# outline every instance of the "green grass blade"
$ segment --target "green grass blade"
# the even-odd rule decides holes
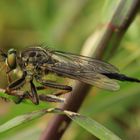
[[[112,132],[99,123],[92,119],[88,117],[80,115],[80,114],[75,113],[67,111],[64,111],[68,117],[69,117],[75,122],[90,133],[97,137],[98,138],[102,140],[122,140]]]
[[[53,113],[64,114],[66,115],[79,125],[90,133],[94,135],[98,138],[104,140],[121,140],[121,139],[109,130],[94,120],[88,117],[80,115],[80,114],[64,110],[63,110],[56,108],[53,108],[49,109],[45,109],[28,113],[27,114],[16,117],[7,122],[2,125],[0,125],[0,133],[7,131],[17,126],[29,121],[33,120],[42,116],[46,114],[47,113]]]
[[[54,108],[50,109],[45,109],[37,111],[32,112],[22,115],[16,117],[12,119],[1,125],[0,126],[0,133],[7,131],[15,127],[27,122],[38,118],[46,114],[47,113],[55,113],[57,110]]]

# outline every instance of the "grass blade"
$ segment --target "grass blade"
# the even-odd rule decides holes
[[[46,114],[47,113],[53,113],[64,114],[66,115],[79,125],[90,133],[97,137],[98,138],[104,140],[121,140],[121,139],[109,130],[94,120],[88,117],[80,115],[80,114],[64,110],[57,108],[53,108],[49,109],[45,109],[28,113],[24,115],[19,116],[14,118],[0,126],[0,133],[7,131],[17,126],[29,121],[33,120],[42,116]]]

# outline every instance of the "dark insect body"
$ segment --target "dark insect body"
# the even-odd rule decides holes
[[[105,89],[114,91],[119,89],[119,85],[114,79],[122,81],[139,82],[140,82],[140,80],[134,78],[128,77],[124,75],[119,73],[118,69],[112,65],[103,61],[99,60],[93,58],[80,55],[76,55],[71,53],[62,52],[58,51],[50,50],[47,48],[43,48],[39,46],[35,46],[37,47],[30,47],[18,53],[13,49],[10,49],[7,54],[5,53],[1,50],[1,55],[3,59],[4,60],[5,60],[9,70],[6,72],[8,73],[13,70],[19,67],[23,73],[22,77],[10,83],[7,88],[8,90],[12,90],[17,89],[21,87],[26,83],[28,82],[30,84],[31,90],[31,94],[27,91],[25,92],[25,96],[29,96],[33,103],[35,104],[39,104],[39,99],[37,94],[37,90],[40,89],[44,89],[47,87],[49,87],[63,90],[68,92],[72,90],[72,87],[66,85],[62,85],[52,81],[45,80],[42,78],[50,72],[61,76],[66,77],[73,79],[78,80],[85,83],[97,86],[97,87]],[[43,87],[35,87],[33,80],[35,80],[40,83]],[[63,94],[63,92],[58,94],[58,95]],[[18,100],[22,102],[22,99]]]

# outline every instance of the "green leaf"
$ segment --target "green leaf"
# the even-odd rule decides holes
[[[98,138],[102,140],[122,140],[112,132],[99,123],[92,119],[88,117],[80,115],[80,114],[75,113],[67,111],[64,111],[68,117],[69,117],[75,122],[83,128],[89,132],[94,135]]]
[[[32,112],[19,116],[16,117],[7,122],[2,125],[0,125],[0,133],[7,131],[17,126],[29,121],[33,120],[42,116],[46,114],[47,113],[51,113],[55,112],[55,109],[45,109],[41,110]]]
[[[0,133],[4,132],[19,125],[32,120],[42,116],[46,114],[47,113],[53,113],[64,114],[66,115],[79,125],[90,133],[94,135],[98,138],[104,140],[120,140],[120,138],[116,136],[116,135],[106,128],[94,120],[85,116],[80,115],[80,114],[64,110],[56,108],[53,108],[49,109],[45,109],[37,111],[32,112],[24,115],[19,116],[11,120],[0,126]]]

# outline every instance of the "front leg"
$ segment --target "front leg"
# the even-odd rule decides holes
[[[6,89],[8,92],[12,90],[15,90],[21,88],[25,83],[25,78],[23,75],[21,78],[16,80],[11,83],[10,83]],[[23,97],[18,97],[20,98],[16,101],[14,102],[17,104],[18,104],[24,99],[25,95],[21,96]]]
[[[27,97],[28,96],[33,103],[37,105],[38,103],[39,105],[39,100],[36,89],[32,81],[28,82],[30,83],[31,91],[31,96],[30,94],[27,90],[23,95],[24,96],[19,97],[19,98],[15,103],[19,104],[20,103],[26,98],[24,97]],[[25,77],[21,77],[21,78],[15,81],[8,85],[7,90],[7,91],[19,89],[21,87],[25,84]]]
[[[27,91],[24,92],[24,93],[19,99],[16,103],[18,103],[22,102],[23,98],[24,100],[26,96],[27,97],[35,104],[38,105],[39,103],[39,98],[37,94],[36,88],[33,83],[33,81],[28,82],[30,83],[31,91],[31,93],[30,93]]]
[[[8,85],[7,90],[15,90],[21,88],[25,83],[25,77],[22,76],[22,77],[14,81]]]
[[[27,91],[25,91],[21,97],[19,97],[17,101],[14,102],[17,104],[21,103],[27,96],[35,105],[37,105],[39,104],[39,98],[37,94],[36,89],[33,83],[31,81],[30,85],[31,83],[31,93],[30,93]]]
[[[33,83],[32,78],[29,82],[31,90],[31,95],[27,90],[23,95],[23,97],[22,95],[16,103],[18,103],[22,102],[23,98],[24,100],[27,95],[34,104],[39,104],[39,98],[37,94],[36,88]],[[21,78],[20,78],[9,84],[6,90],[8,91],[15,90],[20,88],[25,84],[26,78],[26,72],[24,72]]]

